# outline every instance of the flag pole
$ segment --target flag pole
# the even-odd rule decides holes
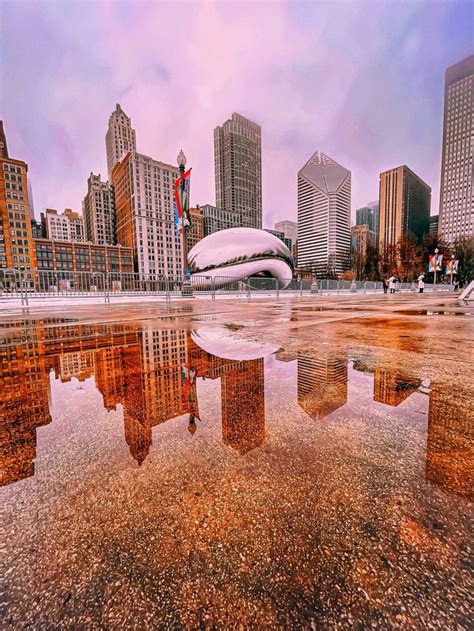
[[[182,277],[181,292],[183,296],[192,296],[192,291],[190,279],[187,276],[188,267],[187,266],[187,247],[186,228],[185,221],[187,218],[185,217],[187,200],[185,200],[185,189],[186,185],[184,176],[187,159],[182,149],[181,149],[177,159],[180,174],[178,194],[180,202],[180,207],[178,210],[178,218],[180,221],[177,228],[181,230],[181,243],[182,265]],[[179,217],[179,212],[181,212],[181,217]]]

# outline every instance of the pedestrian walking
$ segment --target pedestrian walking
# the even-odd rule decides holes
[[[396,287],[396,278],[393,274],[388,280],[389,288],[389,290],[391,294],[395,293]]]
[[[386,294],[388,290],[388,280],[386,276],[384,276],[382,280],[383,286],[383,292]]]
[[[425,284],[424,281],[424,276],[422,273],[418,278],[418,289],[419,293],[423,293]]]

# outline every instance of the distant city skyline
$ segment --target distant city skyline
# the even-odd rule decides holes
[[[296,219],[296,173],[318,145],[352,171],[352,212],[378,196],[379,173],[405,163],[433,188],[431,215],[438,214],[443,118],[444,75],[446,68],[472,54],[471,8],[468,2],[353,3],[274,3],[270,12],[264,3],[240,4],[143,3],[127,4],[68,2],[67,12],[59,2],[4,2],[0,5],[1,29],[4,52],[0,81],[6,87],[21,81],[22,90],[3,89],[0,104],[11,155],[28,163],[37,216],[46,207],[80,210],[90,172],[107,173],[104,140],[109,115],[119,101],[137,129],[139,151],[174,164],[181,146],[193,168],[191,204],[215,204],[213,130],[235,111],[262,126],[263,199],[263,227],[272,228],[275,222]],[[180,29],[170,29],[168,25],[179,21]]]

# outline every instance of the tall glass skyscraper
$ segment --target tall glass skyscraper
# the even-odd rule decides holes
[[[474,146],[472,142],[474,108],[474,55],[473,55],[446,69],[445,87],[442,166],[441,170],[439,223],[439,233],[444,240],[451,242],[474,235],[473,169],[473,160]]]
[[[368,203],[367,206],[360,208],[356,210],[356,225],[368,225],[370,231],[374,232],[376,236],[376,240],[378,243],[379,233],[379,229],[380,207],[379,200],[372,202]]]

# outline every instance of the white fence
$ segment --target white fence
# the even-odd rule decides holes
[[[216,296],[237,296],[251,299],[252,295],[266,296],[326,294],[350,294],[383,293],[382,282],[368,281],[340,281],[328,279],[314,281],[293,279],[282,281],[272,278],[252,277],[243,279],[221,276],[212,278],[208,276],[194,276],[190,279],[180,276],[161,276],[150,274],[108,272],[93,272],[50,270],[32,270],[23,272],[3,268],[0,272],[0,299],[20,299],[22,305],[28,305],[30,301],[39,298],[82,297],[102,297],[107,304],[115,296],[150,296],[161,297],[168,301],[175,297],[208,296],[215,300]],[[452,285],[439,284],[435,285],[425,283],[425,292],[440,291],[452,291]],[[418,292],[417,283],[398,283],[397,292]]]

